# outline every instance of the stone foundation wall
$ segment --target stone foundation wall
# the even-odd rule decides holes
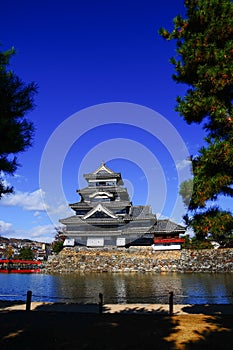
[[[136,248],[132,247],[128,249],[120,248],[104,249],[88,248],[78,248],[64,248],[58,255],[52,256],[50,260],[46,262],[44,272],[46,273],[101,272],[233,272],[233,249],[190,250],[172,251],[154,251],[149,247]]]

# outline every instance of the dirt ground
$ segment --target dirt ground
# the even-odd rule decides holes
[[[48,311],[32,311],[28,312],[21,310],[0,310],[0,350],[34,350],[41,349],[45,350],[76,349],[99,349],[103,350],[120,349],[221,349],[227,350],[233,348],[233,314],[199,314],[189,313],[170,316],[165,313],[158,314],[150,313],[126,313],[122,312],[114,313],[105,313],[101,314],[95,313],[68,312]]]

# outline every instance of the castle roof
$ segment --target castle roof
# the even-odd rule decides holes
[[[97,190],[95,187],[87,187],[77,190],[77,193],[82,194],[91,194],[95,192],[104,191],[104,188],[106,191],[106,186],[98,186]],[[127,193],[127,189],[123,187],[117,186],[108,186],[107,189],[113,193],[113,192],[116,193],[120,192],[121,193]]]
[[[130,206],[131,206],[131,202],[127,201],[114,201],[112,202],[106,202],[104,205],[109,208],[124,208]],[[76,202],[68,205],[73,209],[84,209],[93,208],[93,204],[95,206],[96,204],[84,202]]]
[[[112,170],[108,167],[106,165],[103,161],[100,166],[94,171],[93,172],[88,174],[84,174],[84,178],[87,180],[96,179],[116,179],[120,180],[121,178],[121,173],[117,173]]]
[[[155,228],[156,233],[162,232],[160,233],[170,232],[174,232],[184,233],[186,229],[184,226],[177,224],[173,222],[168,219],[163,219],[165,220],[158,220],[156,225]]]
[[[185,227],[168,220],[157,220],[156,216],[149,205],[139,205],[133,206],[128,193],[127,188],[123,187],[123,182],[120,173],[115,172],[108,167],[102,162],[100,166],[94,171],[84,176],[88,183],[87,187],[78,190],[77,192],[81,197],[80,201],[69,205],[77,214],[59,221],[66,226],[66,233],[67,237],[74,238],[76,243],[86,246],[98,246],[107,245],[126,246],[141,238],[147,239],[150,243],[154,236],[168,236],[173,234],[177,235],[185,232]]]

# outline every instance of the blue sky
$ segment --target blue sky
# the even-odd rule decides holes
[[[0,23],[0,40],[3,51],[14,46],[17,53],[11,61],[11,69],[26,82],[36,81],[39,88],[35,100],[36,108],[27,115],[34,124],[36,129],[33,146],[17,158],[21,164],[14,177],[6,177],[6,181],[14,186],[15,194],[0,200],[0,235],[8,237],[29,238],[48,242],[54,239],[54,227],[59,219],[72,214],[68,208],[68,204],[79,200],[76,189],[86,186],[82,179],[82,172],[92,172],[103,161],[116,172],[121,172],[135,205],[150,204],[158,217],[169,217],[180,223],[185,210],[178,196],[178,183],[189,176],[189,165],[184,157],[189,154],[195,154],[202,143],[203,133],[199,125],[188,126],[175,110],[176,95],[184,95],[187,87],[175,83],[172,79],[173,67],[168,61],[175,53],[174,43],[164,41],[158,34],[158,30],[161,26],[172,29],[172,19],[180,13],[184,13],[183,0],[170,1],[94,0],[83,1],[79,0],[20,0],[9,0],[1,4]],[[114,113],[119,106],[119,119]]]

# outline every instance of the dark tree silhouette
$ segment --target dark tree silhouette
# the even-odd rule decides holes
[[[184,83],[189,86],[185,96],[176,98],[178,103],[176,109],[188,124],[195,123],[201,124],[206,133],[205,144],[199,151],[197,155],[192,157],[193,173],[193,189],[188,213],[185,218],[187,224],[193,228],[197,236],[204,238],[210,234],[219,241],[224,236],[228,237],[233,229],[233,220],[231,211],[222,210],[216,202],[222,196],[233,196],[233,111],[232,107],[233,87],[233,2],[229,0],[185,0],[186,14],[185,18],[179,15],[174,19],[174,27],[172,31],[161,28],[160,33],[166,40],[175,40],[177,56],[172,58],[170,62],[174,65],[176,73],[172,76],[177,83]],[[187,197],[184,189],[190,189],[190,181],[183,184],[180,192],[187,205]]]
[[[12,193],[14,189],[6,184],[3,178],[3,173],[13,175],[19,165],[16,156],[19,152],[23,152],[31,145],[34,131],[34,128],[32,122],[28,121],[24,115],[34,107],[33,99],[34,95],[37,91],[37,87],[35,83],[26,84],[13,72],[8,68],[10,59],[15,53],[14,48],[5,52],[0,52],[0,199],[4,193],[5,194]]]

